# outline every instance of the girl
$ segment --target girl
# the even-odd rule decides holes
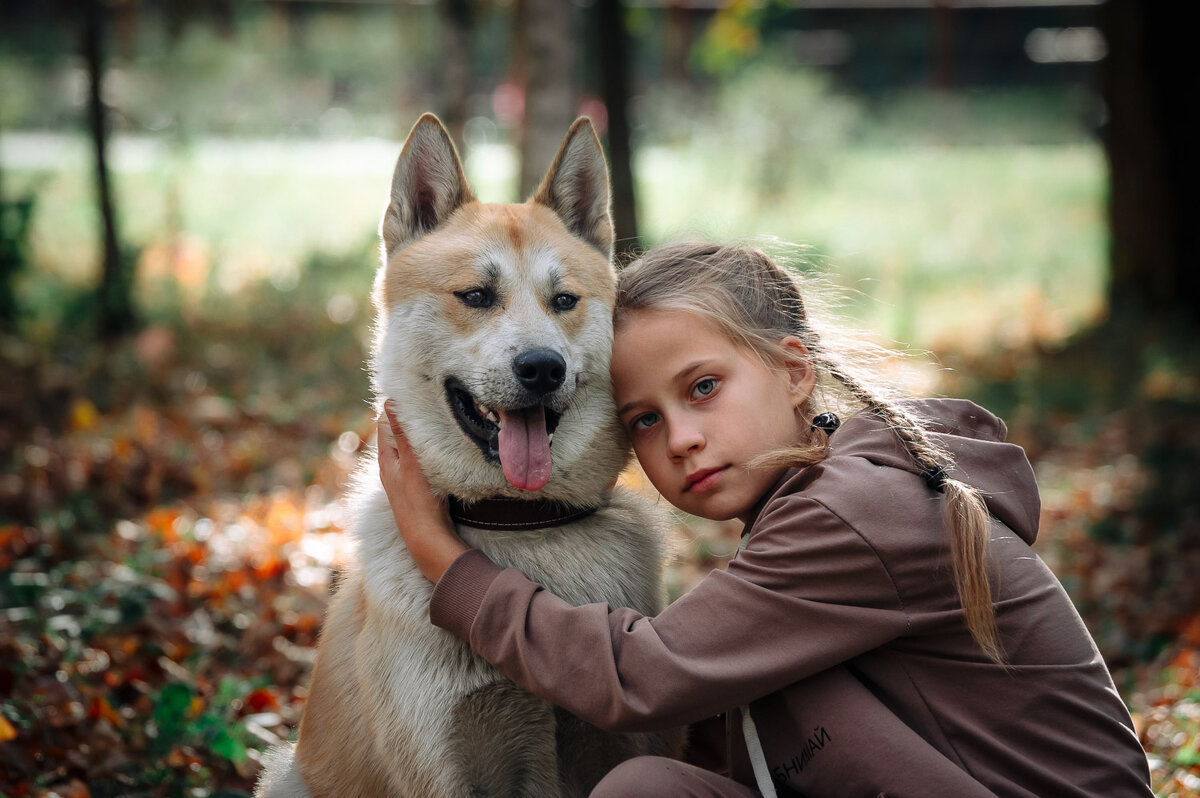
[[[741,549],[725,571],[715,571],[655,618],[603,605],[572,607],[513,570],[502,570],[457,538],[445,509],[433,499],[397,424],[380,441],[381,475],[406,545],[420,568],[436,585],[430,609],[432,622],[460,636],[517,684],[608,730],[638,730],[693,723],[695,741],[721,723],[727,729],[729,778],[683,762],[646,758],[627,761],[603,780],[592,795],[756,795],[808,790],[813,795],[1150,796],[1147,762],[1106,667],[1063,589],[1032,550],[1040,507],[1034,477],[1021,448],[1004,442],[1005,425],[984,410],[963,400],[891,401],[865,386],[814,330],[794,280],[758,249],[683,243],[653,250],[620,273],[611,370],[616,406],[643,470],[663,497],[689,514],[745,522]],[[831,405],[850,417],[839,427]]]

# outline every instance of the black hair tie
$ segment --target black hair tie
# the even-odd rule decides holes
[[[945,466],[940,464],[924,471],[922,476],[928,487],[932,490],[940,492],[944,491],[944,485],[948,477],[947,471]]]
[[[813,431],[820,429],[825,432],[827,436],[832,434],[840,425],[840,420],[837,415],[831,412],[825,412],[818,415],[812,420],[811,429]]]

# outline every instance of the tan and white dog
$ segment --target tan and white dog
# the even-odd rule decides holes
[[[664,522],[642,498],[613,486],[629,455],[611,398],[609,371],[615,282],[611,259],[613,240],[606,162],[589,120],[574,123],[540,188],[525,204],[482,204],[473,197],[450,137],[436,117],[426,114],[415,124],[399,156],[382,225],[383,261],[373,290],[378,320],[372,362],[376,402],[388,397],[436,492],[450,499],[460,536],[501,565],[514,567],[576,604],[603,602],[654,614],[661,607]],[[430,624],[427,609],[433,586],[415,569],[396,528],[372,458],[361,470],[351,518],[358,554],[328,608],[297,744],[272,750],[255,794],[262,796],[583,796],[616,763],[635,754],[671,754],[677,734],[607,734],[513,685],[456,638]]]

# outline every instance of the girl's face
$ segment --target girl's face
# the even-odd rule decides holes
[[[625,317],[615,332],[612,360],[614,392],[620,418],[629,433],[638,461],[655,487],[672,504],[693,515],[720,521],[737,517],[743,521],[782,474],[783,467],[749,470],[746,465],[763,453],[800,442],[804,423],[798,410],[813,389],[814,373],[807,352],[797,339],[789,337],[782,342],[788,355],[787,368],[769,369],[755,355],[731,341],[716,325],[699,315],[681,310],[658,309],[637,311]]]

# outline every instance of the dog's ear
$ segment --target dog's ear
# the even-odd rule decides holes
[[[390,190],[390,200],[381,223],[381,235],[388,260],[400,249],[439,226],[461,205],[474,200],[452,140],[439,119],[431,113],[425,113],[413,126],[398,158]]]
[[[610,259],[613,251],[614,233],[610,209],[610,192],[607,166],[600,144],[590,120],[581,116],[574,123],[567,134],[551,167],[533,197],[533,201],[547,206],[559,216],[570,231],[589,243]]]

